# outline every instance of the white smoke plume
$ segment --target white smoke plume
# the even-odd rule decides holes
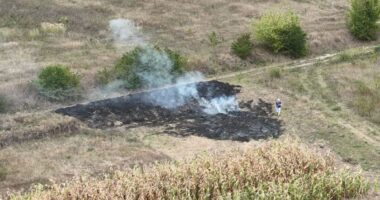
[[[141,46],[145,49],[138,59],[139,65],[136,72],[145,88],[154,88],[167,85],[174,85],[171,89],[165,90],[159,90],[151,92],[142,100],[165,108],[172,109],[185,105],[190,99],[196,100],[203,109],[204,112],[211,115],[222,113],[227,114],[228,112],[240,110],[238,104],[234,96],[228,97],[220,97],[210,100],[203,99],[199,96],[196,83],[205,80],[203,75],[199,72],[189,72],[179,77],[172,74],[173,64],[170,58],[164,51],[160,51],[152,47],[145,43],[138,27],[131,20],[125,19],[114,19],[109,22],[109,27],[112,32],[112,36],[116,45]],[[104,95],[120,94],[117,88],[124,84],[123,82],[115,82],[99,91]]]
[[[88,95],[88,99],[95,100],[99,100],[107,98],[111,98],[118,97],[124,95],[125,95],[125,90],[122,88],[125,83],[123,81],[117,80],[108,84],[104,87],[100,88],[96,88],[92,90],[90,94]]]
[[[146,99],[147,101],[165,108],[172,109],[182,106],[188,102],[192,98],[199,99],[198,91],[196,87],[196,83],[204,80],[203,75],[199,72],[189,72],[178,78],[172,83],[175,86],[167,90],[162,90],[151,92]]]
[[[197,88],[197,83],[205,80],[203,75],[199,72],[189,72],[179,77],[175,77],[171,72],[173,64],[166,53],[157,50],[153,48],[149,48],[140,56],[139,61],[142,66],[149,66],[150,70],[143,70],[137,74],[142,81],[144,86],[148,86],[150,88],[165,85],[175,85],[167,90],[160,90],[149,93],[145,100],[146,101],[169,109],[173,109],[184,105],[191,99],[195,99],[203,109],[204,112],[211,115],[222,113],[226,114],[232,111],[238,111],[239,107],[236,99],[234,96],[228,97],[224,96],[211,99],[210,101],[200,97]]]
[[[172,68],[173,64],[168,55],[164,51],[159,51],[152,47],[145,47],[144,52],[140,54],[139,61],[139,66],[137,73],[140,79],[145,87],[152,88],[164,85],[173,84],[174,77],[171,73]],[[145,69],[149,67],[149,70]]]
[[[221,113],[226,114],[233,111],[238,111],[240,110],[239,105],[237,101],[235,96],[231,96],[227,97],[225,96],[221,96],[223,97],[218,97],[210,100],[210,101],[207,100],[202,98],[198,101],[202,107],[204,107],[203,111],[208,114],[213,115]]]
[[[120,18],[118,19],[114,19],[109,21],[109,27],[112,33],[112,36],[114,41],[117,45],[124,46],[132,47],[135,46],[145,46],[146,44],[143,37],[140,32],[140,27],[136,26],[134,22],[128,19],[124,19]]]

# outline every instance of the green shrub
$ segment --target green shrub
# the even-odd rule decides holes
[[[380,13],[379,0],[351,0],[351,9],[349,13],[348,25],[353,35],[357,38],[361,40],[376,40],[377,36],[378,27],[377,22],[379,18]]]
[[[208,39],[209,37],[209,41],[211,45],[211,46],[215,47],[216,46],[221,42],[216,32],[214,30],[213,32],[209,34]]]
[[[277,79],[281,78],[281,69],[277,67],[275,68],[270,69],[269,74],[271,79]]]
[[[246,59],[251,53],[253,47],[250,34],[243,34],[235,40],[232,44],[231,48],[233,53],[242,59]]]
[[[79,97],[79,91],[80,81],[79,76],[71,72],[69,68],[59,65],[54,65],[46,67],[42,70],[38,77],[37,84],[40,93],[44,96],[50,99],[55,100],[63,100],[75,98]]]
[[[122,80],[125,82],[125,86],[130,89],[135,89],[143,87],[154,87],[159,86],[166,83],[171,83],[172,80],[158,80],[157,78],[157,83],[153,85],[144,85],[142,78],[144,75],[148,75],[154,77],[155,75],[159,76],[159,74],[163,75],[167,75],[172,77],[176,77],[182,74],[186,71],[187,62],[186,58],[180,55],[179,53],[168,48],[162,49],[158,47],[148,48],[136,47],[135,49],[123,55],[121,59],[117,63],[115,66],[114,71],[116,79]]]
[[[176,75],[179,75],[185,72],[187,67],[187,59],[181,55],[179,53],[168,48],[165,48],[164,50],[173,64],[171,72]]]
[[[349,62],[353,60],[353,55],[347,52],[343,52],[339,54],[337,58],[337,62],[339,63],[344,62]]]
[[[7,171],[4,167],[0,166],[0,182],[5,180],[7,175]]]
[[[283,13],[267,12],[269,13],[264,14],[258,22],[253,22],[253,33],[257,39],[265,45],[272,49],[276,53],[283,53],[288,54],[293,57],[301,57],[307,55],[306,34],[301,27],[299,19],[297,15],[291,12]]]
[[[107,68],[103,68],[103,69],[97,72],[96,77],[96,81],[101,85],[106,85],[110,83],[114,78],[114,74],[113,70],[108,70]]]
[[[8,106],[8,102],[6,98],[4,98],[6,97],[0,94],[0,113],[2,113],[6,112]]]

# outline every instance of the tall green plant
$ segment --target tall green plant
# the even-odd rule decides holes
[[[0,113],[6,112],[8,106],[8,102],[5,96],[4,96],[0,94]]]
[[[378,28],[377,22],[380,15],[380,11],[379,0],[351,0],[351,9],[349,13],[348,25],[353,35],[360,40],[364,40],[368,41],[377,39],[377,34]]]
[[[251,35],[249,34],[243,34],[240,36],[232,43],[231,48],[232,52],[236,55],[242,59],[246,59],[251,53],[253,46],[251,40]]]
[[[253,21],[252,31],[256,38],[258,40],[270,48],[276,53],[283,53],[288,54],[293,57],[301,57],[307,55],[307,47],[306,34],[301,27],[299,17],[292,12],[281,13],[272,11],[263,15],[259,21]]]

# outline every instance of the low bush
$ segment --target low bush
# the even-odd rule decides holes
[[[39,91],[42,95],[50,99],[55,100],[61,100],[74,99],[80,96],[79,92],[80,82],[79,76],[71,72],[69,68],[59,65],[53,65],[45,68],[41,71],[38,77],[36,84]]]
[[[299,17],[295,14],[291,12],[284,13],[274,12],[269,12],[264,14],[259,21],[253,23],[252,31],[258,41],[262,42],[262,43],[270,48],[276,53],[282,52],[296,58],[304,56],[307,54],[307,49],[306,34],[301,27]]]
[[[138,168],[124,172],[118,172],[102,180],[91,179],[87,180],[81,179],[65,185],[55,185],[46,190],[41,186],[35,187],[34,191],[24,196],[15,196],[10,199],[17,200],[26,199],[30,200],[65,199],[94,199],[98,200],[107,199],[144,199],[148,200],[163,199],[273,199],[341,199],[354,198],[367,193],[369,189],[369,184],[361,174],[348,171],[337,172],[331,157],[319,154],[311,151],[294,142],[273,142],[256,149],[251,149],[244,153],[236,151],[218,154],[200,156],[193,160],[180,162],[156,165],[150,168]]]
[[[379,0],[351,0],[351,9],[349,12],[348,25],[350,29],[352,34],[357,38],[361,40],[377,40],[377,35],[378,27],[377,22],[380,15],[380,11]]]
[[[270,78],[273,79],[277,79],[281,78],[281,69],[277,67],[275,68],[270,69],[269,74]]]
[[[103,68],[103,69],[97,72],[96,76],[96,80],[98,84],[102,85],[106,85],[110,83],[114,78],[115,75],[113,71],[114,70],[110,70],[106,68]]]
[[[216,46],[221,42],[221,39],[220,39],[215,31],[214,31],[208,35],[208,38],[211,46],[215,47]]]
[[[66,31],[66,25],[62,23],[55,23],[43,22],[42,24],[41,22],[40,28],[41,32],[47,34],[58,34],[65,33]]]
[[[236,55],[242,59],[246,59],[251,53],[253,47],[250,34],[244,34],[240,36],[232,43],[231,48],[232,52]]]
[[[7,111],[8,106],[8,102],[5,96],[0,94],[0,113],[3,113]]]
[[[137,47],[133,50],[123,55],[121,59],[115,64],[114,72],[116,79],[122,80],[125,82],[125,86],[130,89],[135,89],[143,87],[155,87],[171,83],[174,79],[182,74],[186,71],[187,63],[187,59],[181,55],[177,52],[167,48],[162,49],[158,47],[151,48],[149,47],[141,48],[143,47]]]
[[[7,171],[4,167],[0,166],[0,182],[5,180],[7,175]]]

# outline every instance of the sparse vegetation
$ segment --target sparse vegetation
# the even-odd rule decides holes
[[[365,83],[360,81],[356,81],[355,84],[356,88],[355,92],[355,96],[353,104],[358,113],[363,116],[368,117],[372,120],[372,121],[380,123],[380,119],[378,113],[380,113],[380,108],[379,110],[380,102],[380,88],[377,82],[379,79],[376,79],[376,78],[369,83]]]
[[[270,48],[276,53],[284,53],[296,58],[304,56],[307,54],[306,34],[301,27],[299,19],[297,15],[292,12],[282,13],[271,11],[262,16],[259,21],[255,21],[252,25],[253,34],[255,35],[257,40],[261,42]]]
[[[337,58],[337,62],[339,63],[340,62],[349,62],[353,60],[353,55],[352,55],[347,52],[343,52],[339,54]]]
[[[251,36],[248,32],[247,34],[243,34],[240,36],[232,43],[231,48],[233,53],[242,59],[246,59],[251,53],[253,47],[251,39]]]
[[[380,6],[378,0],[351,0],[351,9],[349,13],[348,25],[353,35],[357,38],[361,40],[375,40],[377,37],[378,27],[377,22],[379,18],[380,14]]]
[[[0,95],[0,113],[3,113],[7,111],[8,106],[8,102],[5,96],[1,94]]]
[[[106,69],[108,68],[103,68],[102,70],[98,71],[96,75],[96,79],[98,83],[98,84],[102,85],[106,85],[110,83],[115,77],[114,71],[112,70]]]
[[[221,40],[215,31],[214,31],[208,35],[209,43],[212,44],[210,45],[214,47],[218,45],[221,41]]]
[[[45,68],[41,71],[36,82],[37,87],[40,93],[44,96],[50,99],[55,100],[65,100],[69,99],[76,98],[80,95],[79,93],[80,81],[79,76],[71,72],[69,68],[61,65],[53,65]]]
[[[66,32],[66,28],[65,24],[61,23],[54,23],[43,22],[40,26],[42,32],[46,34],[59,34],[64,33]]]
[[[5,167],[4,169],[4,167],[0,165],[0,182],[5,180],[7,175],[7,171]]]
[[[281,69],[277,67],[275,68],[271,68],[269,72],[269,75],[271,79],[277,79],[281,78]]]
[[[46,189],[38,185],[33,192],[25,196],[13,197],[13,200],[29,199],[27,200],[64,199],[70,194],[70,198],[83,199],[91,196],[91,199],[334,199],[353,198],[366,193],[369,189],[369,185],[362,175],[346,171],[336,172],[333,166],[333,160],[328,156],[322,156],[301,146],[294,142],[273,142],[244,153],[234,151],[230,153],[207,155],[202,156],[190,161],[168,164],[157,165],[147,169],[138,168],[125,172],[119,172],[101,181],[87,180],[81,180],[62,186],[57,185]]]

